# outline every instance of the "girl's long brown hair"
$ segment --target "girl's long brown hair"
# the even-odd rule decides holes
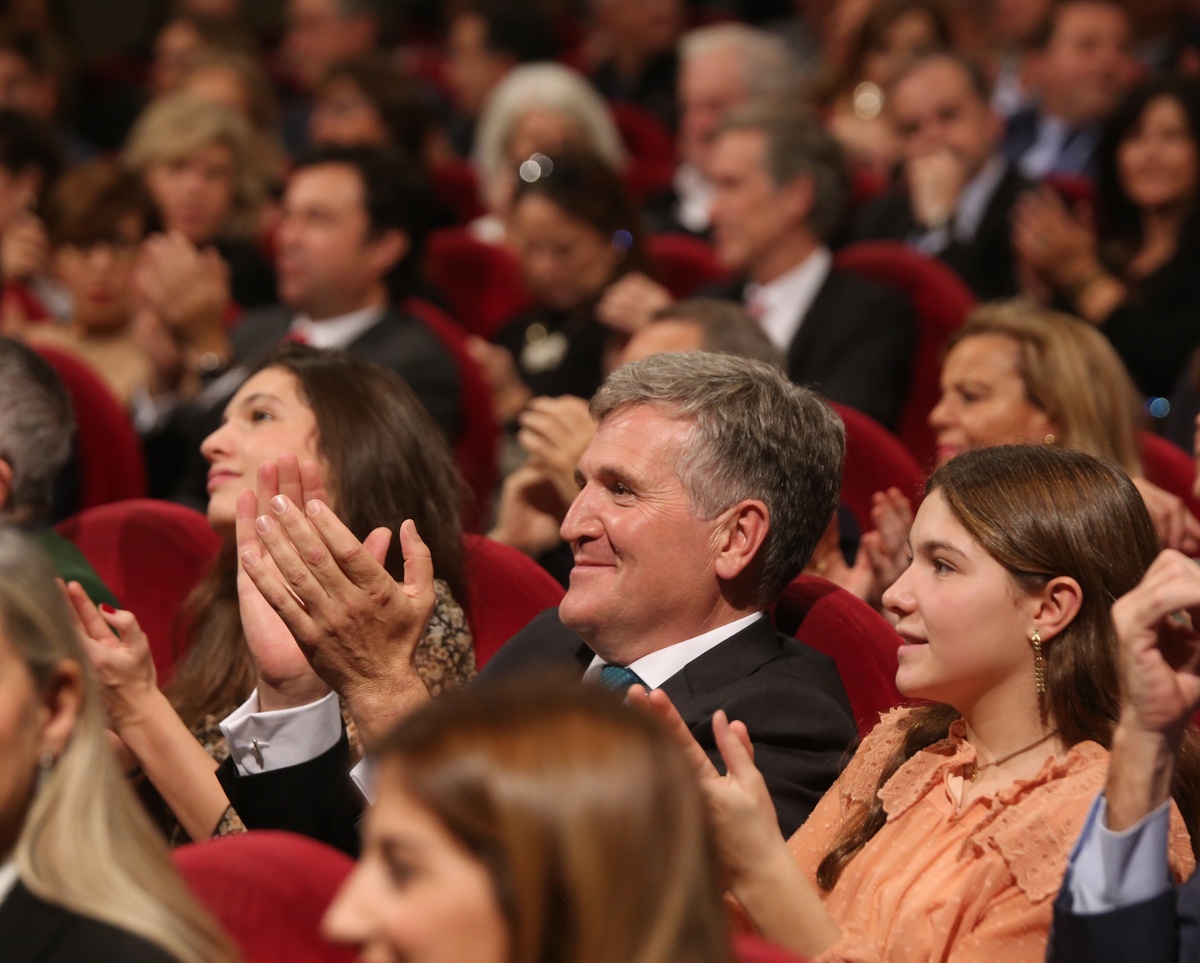
[[[1116,638],[1110,615],[1111,604],[1138,583],[1160,549],[1158,536],[1139,493],[1124,471],[1088,453],[1045,446],[1001,446],[967,451],[940,468],[929,478],[927,493],[939,491],[958,523],[1008,571],[1017,591],[1035,591],[1056,576],[1074,577],[1082,589],[1082,607],[1070,625],[1045,646],[1047,712],[1066,747],[1090,740],[1109,748],[1120,707]],[[817,870],[817,881],[822,890],[831,890],[845,867],[885,824],[886,816],[877,793],[850,820]],[[904,739],[878,777],[881,788],[909,758],[946,737],[959,713],[948,705],[917,707],[906,719]],[[1190,737],[1181,755],[1173,790],[1196,847],[1200,820],[1200,754]]]
[[[456,600],[466,609],[468,602],[459,517],[462,484],[443,436],[409,387],[395,373],[343,351],[320,350],[289,343],[275,350],[255,369],[284,368],[296,378],[301,396],[314,412],[318,435],[317,447],[328,468],[327,488],[338,516],[360,541],[375,527],[385,526],[396,532],[404,519],[412,518],[431,551],[437,577],[447,582]],[[207,715],[232,709],[247,697],[254,685],[254,670],[243,640],[236,586],[236,546],[228,542],[220,551],[210,571],[187,600],[181,613],[186,653],[166,691],[177,711],[191,728],[203,724]],[[403,557],[395,537],[384,566],[399,581],[403,576]]]

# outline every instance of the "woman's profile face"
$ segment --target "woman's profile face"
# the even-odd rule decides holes
[[[378,783],[378,799],[365,816],[362,857],[325,916],[322,929],[332,941],[358,947],[363,961],[371,963],[505,963],[509,958],[509,929],[497,901],[490,873],[482,863],[448,832],[441,822],[400,787],[399,780],[384,767]]]
[[[1146,210],[1169,209],[1188,204],[1195,195],[1200,171],[1200,156],[1195,133],[1191,131],[1183,107],[1174,97],[1165,95],[1149,100],[1137,123],[1118,145],[1117,162],[1122,188],[1136,207]]]
[[[979,334],[961,340],[945,357],[941,375],[941,398],[930,414],[929,421],[936,434],[936,462],[939,466],[961,452],[975,448],[1017,443],[1041,444],[1059,429],[1046,413],[1031,402],[1018,366],[1020,347],[1016,340],[1004,334]]]
[[[525,280],[530,292],[539,303],[553,310],[570,310],[597,296],[612,279],[617,260],[617,253],[610,238],[589,224],[573,218],[552,201],[542,195],[532,194],[524,196],[515,206],[509,220],[510,239],[521,263]]]
[[[984,699],[1024,685],[1034,689],[1034,663],[1030,643],[1037,600],[1019,591],[1007,570],[994,559],[955,518],[939,490],[926,497],[917,513],[910,535],[911,564],[883,595],[884,606],[899,619],[896,628],[903,641],[898,651],[897,687],[905,696],[943,702],[967,714]]]
[[[0,758],[5,762],[0,767],[0,853],[10,853],[18,838],[33,791],[41,750],[39,739],[41,706],[34,680],[27,666],[5,634],[0,629]]]
[[[321,464],[323,478],[327,473],[318,453],[319,435],[315,415],[301,394],[299,382],[291,372],[281,367],[270,367],[249,378],[226,405],[222,426],[207,437],[201,445],[201,452],[210,465],[208,476],[208,518],[213,527],[223,533],[231,533],[236,519],[236,501],[243,489],[256,487],[258,469],[261,464],[278,460],[284,454],[294,454],[300,462],[315,461]],[[325,478],[327,487],[331,487],[330,479]]]
[[[205,144],[178,158],[150,163],[145,172],[146,185],[157,207],[166,230],[180,232],[196,245],[209,244],[218,236],[233,208],[236,172],[234,156],[229,147],[219,143]]]

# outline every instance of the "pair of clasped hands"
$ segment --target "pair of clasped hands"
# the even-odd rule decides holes
[[[403,522],[399,534],[404,561],[404,582],[396,582],[383,566],[393,536],[388,528],[376,528],[362,542],[335,516],[315,462],[301,465],[293,455],[259,466],[256,490],[243,490],[237,504],[238,597],[243,631],[257,671],[260,706],[263,711],[303,706],[334,690],[343,698],[368,747],[402,714],[429,697],[412,666],[412,653],[425,631],[436,601],[431,553],[410,519]],[[149,646],[132,613],[97,610],[77,582],[65,588],[88,652],[99,675],[114,724],[137,709],[138,697],[157,686]]]

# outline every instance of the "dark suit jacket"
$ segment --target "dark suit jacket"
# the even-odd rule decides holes
[[[694,735],[718,767],[724,769],[712,735],[711,716],[718,709],[724,709],[731,719],[744,721],[755,746],[755,760],[768,785],[783,833],[790,836],[804,821],[838,775],[847,750],[858,736],[842,683],[832,660],[794,639],[775,632],[767,619],[761,619],[689,663],[659,687],[669,695]],[[543,666],[576,667],[581,675],[595,655],[579,637],[560,623],[556,608],[542,613],[498,651],[479,674],[478,683]]]
[[[981,301],[1009,298],[1017,295],[1016,261],[1011,242],[1011,212],[1020,194],[1032,186],[1015,168],[1009,167],[1001,178],[986,207],[975,234],[970,242],[954,241],[939,254],[939,259],[959,275]],[[852,241],[881,240],[907,241],[919,231],[913,217],[907,191],[902,187],[870,203],[855,220],[851,233]]]
[[[43,900],[18,883],[0,905],[0,958],[6,963],[175,963],[175,959],[157,946],[133,934]]]
[[[829,399],[856,408],[894,430],[908,389],[911,366],[916,341],[916,321],[910,304],[892,288],[850,272],[833,269],[823,283],[787,353],[787,373],[793,382],[814,387]],[[742,281],[712,287],[703,292],[709,296],[743,302],[746,283]]]
[[[351,767],[348,739],[343,731],[341,739],[332,749],[309,761],[285,768],[249,775],[240,775],[232,758],[228,758],[218,767],[217,777],[231,804],[248,829],[268,829],[285,830],[308,836],[335,847],[357,859],[360,847],[358,827],[365,801],[349,774]]]
[[[1099,136],[1099,124],[1091,124],[1077,129],[1075,136],[1071,137],[1051,164],[1050,173],[1092,177],[1096,175],[1096,159]],[[1036,144],[1042,126],[1042,116],[1038,107],[1034,105],[1023,108],[1012,115],[1006,123],[1003,147],[1003,152],[1007,160],[1014,165]]]
[[[1178,890],[1169,891],[1154,899],[1112,912],[1093,915],[1079,915],[1072,912],[1069,890],[1065,881],[1054,906],[1054,919],[1047,951],[1047,963],[1200,963],[1200,876],[1194,876]]]
[[[381,320],[348,346],[348,351],[393,370],[405,379],[451,443],[457,439],[460,430],[459,377],[455,361],[430,330],[414,316],[389,310]],[[203,510],[207,503],[206,483],[208,466],[199,452],[200,443],[220,425],[223,410],[237,388],[233,387],[217,398],[204,397],[175,411],[166,423],[144,439],[145,443],[151,495],[177,501]],[[283,340],[295,313],[290,308],[280,305],[246,313],[230,335],[235,359],[241,365],[252,366]]]
[[[456,439],[459,431],[459,379],[454,359],[432,332],[413,315],[389,309],[378,323],[367,330],[348,346],[349,351],[392,370],[403,377],[450,440]],[[235,356],[239,362],[253,365],[284,339],[295,313],[290,307],[279,305],[247,313],[232,331],[231,340]]]

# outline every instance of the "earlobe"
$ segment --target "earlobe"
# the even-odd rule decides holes
[[[381,276],[385,275],[398,265],[408,253],[411,247],[410,239],[406,233],[396,229],[386,231],[372,241],[373,257],[377,263],[377,268]]]
[[[1032,628],[1037,628],[1043,641],[1049,641],[1067,628],[1078,614],[1082,604],[1082,591],[1076,579],[1065,576],[1061,576],[1051,580],[1042,590]]]
[[[57,759],[68,745],[81,710],[84,688],[82,667],[75,660],[64,660],[57,665],[42,689],[43,726],[41,751],[48,751]]]
[[[769,513],[764,503],[758,500],[748,499],[727,510],[728,518],[721,528],[723,535],[716,562],[716,573],[719,578],[727,581],[736,578],[750,566],[758,555],[766,538],[770,524]]]

